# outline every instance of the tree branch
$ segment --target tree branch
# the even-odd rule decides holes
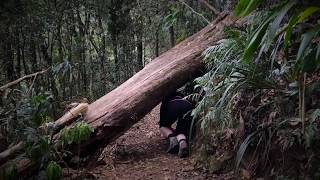
[[[19,83],[24,80],[32,77],[37,77],[35,76],[40,75],[45,73],[49,70],[47,69],[45,70],[44,70],[31,74],[24,76],[18,79],[11,82],[0,87],[0,91],[3,91],[8,88]]]
[[[19,142],[19,143],[4,151],[0,153],[0,165],[5,162],[9,159],[15,156],[19,151],[23,149],[24,145],[24,143],[23,142]]]
[[[195,11],[195,10],[182,0],[178,0],[178,1],[187,7],[194,13],[200,17],[208,24],[210,24],[210,21],[201,14]]]
[[[211,10],[216,14],[217,14],[221,13],[214,7],[205,0],[198,0],[205,5],[205,6]]]

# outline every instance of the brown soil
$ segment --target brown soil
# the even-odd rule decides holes
[[[229,175],[216,175],[204,173],[195,168],[196,158],[193,154],[189,157],[181,160],[177,155],[169,154],[165,152],[166,147],[165,140],[161,137],[158,129],[159,111],[159,106],[157,106],[137,124],[135,125],[128,131],[114,142],[105,148],[100,158],[104,165],[99,165],[93,169],[91,169],[89,173],[92,178],[97,179],[162,179],[166,180],[177,179],[231,179]]]

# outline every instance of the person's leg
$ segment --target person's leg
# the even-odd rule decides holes
[[[192,109],[192,104],[186,100],[182,99],[176,99],[172,100],[162,104],[160,108],[160,131],[163,136],[167,138],[168,138],[170,144],[168,148],[167,152],[172,153],[179,151],[178,140],[175,135],[176,135],[171,128],[171,125],[177,120],[180,115],[180,118],[184,114]],[[184,143],[181,144],[180,149],[183,151],[187,150],[186,137],[185,135],[188,134],[187,130],[188,124],[182,122],[186,122],[184,120],[179,123],[178,119],[177,129],[181,142],[182,142],[184,138]]]
[[[178,119],[177,127],[176,129],[177,139],[179,143],[179,151],[178,153],[179,157],[183,158],[188,156],[189,152],[188,154],[188,137],[190,132],[191,122],[192,124],[192,119],[191,112],[189,112],[182,117]]]
[[[180,139],[187,139],[189,135],[192,121],[191,110],[191,108],[189,112],[188,112],[178,119],[176,130],[176,133],[177,135],[182,134],[180,137]]]
[[[160,127],[160,132],[163,137],[167,138],[174,133],[172,129],[168,127],[162,127],[164,126]]]
[[[179,147],[178,156],[181,158],[187,157],[189,153],[188,147],[187,138],[184,134],[179,134],[176,136],[178,141]]]
[[[167,139],[168,143],[167,152],[170,153],[177,153],[179,149],[179,147],[177,139],[174,131],[171,127],[174,122],[176,121],[173,113],[171,115],[168,109],[167,103],[163,103],[160,108],[160,120],[159,125],[160,123],[160,132],[163,137]]]

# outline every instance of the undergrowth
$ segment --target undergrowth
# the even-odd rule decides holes
[[[290,1],[282,2],[272,9],[251,13],[262,2],[251,0],[240,0],[234,14],[246,18],[246,25],[239,28],[225,28],[225,38],[215,45],[208,48],[203,54],[208,71],[205,75],[195,80],[197,84],[194,88],[201,88],[203,92],[203,97],[193,112],[194,117],[201,120],[197,122],[202,132],[202,160],[208,165],[206,169],[218,172],[224,168],[223,162],[213,163],[216,165],[220,163],[219,168],[212,168],[213,164],[207,162],[210,156],[214,156],[215,161],[220,158],[224,159],[226,166],[232,161],[235,172],[244,176],[257,177],[265,176],[270,177],[277,177],[281,175],[285,177],[318,177],[320,170],[318,165],[320,161],[318,144],[320,139],[319,133],[319,93],[320,89],[319,84],[320,51],[319,36],[320,27],[319,23],[320,9],[316,2],[310,1],[306,2]]]
[[[89,125],[84,122],[82,117],[77,117],[75,125],[64,127],[58,136],[53,121],[56,121],[57,112],[62,110],[59,104],[55,101],[56,97],[48,90],[34,86],[27,87],[25,83],[21,83],[20,88],[7,89],[3,92],[0,92],[1,97],[1,101],[5,106],[0,107],[0,150],[1,152],[19,143],[23,144],[22,154],[18,155],[15,159],[11,158],[0,167],[0,179],[20,179],[18,166],[21,161],[28,159],[37,164],[35,172],[25,173],[28,175],[34,175],[33,178],[37,179],[41,179],[45,178],[55,180],[63,178],[62,168],[69,168],[66,159],[73,153],[66,150],[72,144],[79,144],[89,138],[93,130]],[[48,72],[54,77],[57,84],[61,78],[67,75],[70,70],[71,66],[68,61],[53,67]],[[73,156],[80,156],[76,152]],[[36,82],[36,78],[32,81]]]

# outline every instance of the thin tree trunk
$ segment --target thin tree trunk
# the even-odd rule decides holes
[[[175,36],[174,27],[172,26],[169,28],[170,38],[171,47],[174,47],[176,42],[175,41]]]
[[[158,27],[156,31],[155,47],[155,56],[158,57],[159,55],[159,28],[161,27]]]
[[[17,77],[20,77],[21,75],[21,52],[20,37],[20,33],[18,29],[17,28],[16,37],[16,52],[17,56],[16,71]]]
[[[141,70],[143,67],[143,63],[144,65],[143,60],[143,36],[141,31],[139,34],[138,32],[137,41],[137,56],[138,66],[138,70]]]
[[[38,70],[37,56],[36,49],[35,40],[35,36],[33,33],[31,37],[31,43],[30,41],[31,45],[30,46],[31,50],[30,48],[31,52],[31,56],[32,70],[33,72],[37,72]]]
[[[102,19],[100,15],[98,15],[99,26],[100,30],[100,34],[102,37],[102,45],[98,53],[100,54],[100,61],[101,73],[102,91],[105,92],[106,92],[106,85],[107,81],[106,76],[105,64],[105,60],[106,56],[105,57],[106,49],[106,37],[104,33],[104,27],[103,29]]]
[[[78,26],[79,30],[80,48],[79,55],[80,53],[81,65],[81,77],[83,85],[83,95],[86,95],[87,93],[88,84],[87,77],[86,65],[85,48],[85,31],[82,22],[79,9],[77,9]]]
[[[30,73],[28,72],[30,72],[25,59],[25,35],[24,35],[22,30],[21,29],[23,41],[21,51],[22,55],[21,53],[22,57],[22,61],[25,75],[28,74]]]
[[[12,80],[16,79],[14,68],[14,59],[13,54],[12,50],[13,51],[12,47],[11,42],[6,42],[4,51],[6,52],[6,56],[4,57],[7,57],[6,64],[5,62],[6,66],[7,76],[10,81],[14,81]]]
[[[115,74],[116,74],[115,78],[115,82],[119,82],[120,80],[120,67],[119,63],[118,48],[118,44],[117,35],[115,34],[111,34],[112,38],[113,52],[114,59],[115,69]]]

